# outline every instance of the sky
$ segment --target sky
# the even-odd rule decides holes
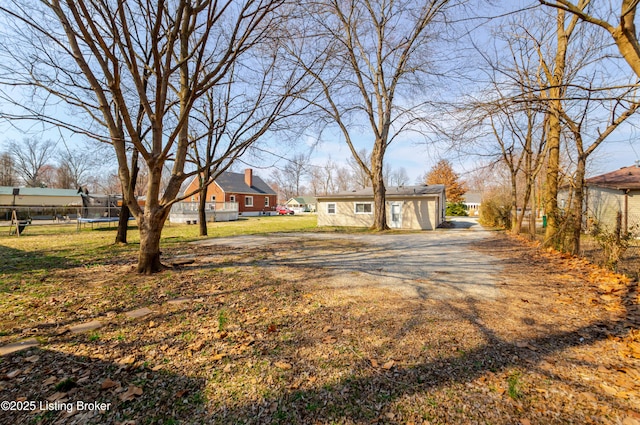
[[[311,164],[321,165],[329,159],[344,166],[351,154],[345,143],[337,133],[326,132],[318,144],[310,137],[303,137],[296,141],[284,143],[275,138],[264,144],[264,150],[261,158],[247,157],[235,166],[236,170],[249,166],[255,168],[259,175],[268,178],[274,169],[283,167],[285,161],[295,153],[311,153]],[[407,171],[410,183],[414,183],[440,159],[448,159],[452,163],[454,170],[463,177],[470,174],[482,163],[482,159],[469,155],[460,155],[455,151],[447,148],[446,144],[428,144],[423,140],[409,135],[391,144],[386,154],[386,164],[394,169],[402,167]],[[618,129],[599,149],[594,161],[590,165],[590,174],[593,175],[614,170],[626,166],[633,165],[635,161],[640,160],[640,146],[636,146],[637,134],[634,128],[640,124],[640,113],[630,119],[630,125]],[[69,146],[75,146],[79,149],[90,149],[82,136],[73,135],[66,131],[36,123],[0,121],[0,150],[5,150],[9,140],[19,140],[32,136],[56,140],[64,139]],[[493,16],[508,12],[508,8],[519,8],[526,4],[531,4],[530,0],[529,1],[500,2],[493,10],[487,9],[484,15]],[[488,39],[488,26],[480,26],[471,33],[471,37],[480,44]],[[356,138],[357,147],[371,148],[371,144],[366,135]],[[474,27],[484,20],[472,20],[467,23],[467,27]],[[0,108],[6,109],[6,105],[0,104]]]
[[[385,156],[387,165],[395,169],[402,167],[407,171],[410,183],[414,183],[441,159],[449,160],[458,174],[463,178],[472,176],[477,168],[485,164],[485,159],[452,149],[447,142],[435,143],[427,143],[422,139],[409,135],[391,144]],[[640,159],[640,146],[636,147],[638,138],[637,128],[640,127],[640,114],[636,114],[620,127],[597,149],[588,165],[588,175],[596,175],[632,165]],[[351,153],[338,133],[326,133],[319,143],[313,145],[312,163],[321,165],[329,159],[345,165]],[[465,23],[464,27],[470,29],[468,35],[460,38],[458,47],[468,48],[469,38],[479,45],[491,44],[491,26],[498,23],[489,19],[477,18]],[[510,12],[540,4],[536,1],[513,0],[509,2],[497,2],[495,7],[478,12],[478,16],[488,17],[493,16],[505,16]],[[462,81],[451,82],[445,81],[445,85],[437,88],[442,91],[451,91],[451,98],[470,92],[469,81]],[[279,154],[286,157],[288,152],[307,152],[313,143],[301,142],[295,148],[287,145],[282,149],[274,148]],[[370,140],[365,137],[356,138],[357,147],[371,148]],[[623,61],[619,61],[619,72],[633,75],[631,68]],[[276,166],[282,167],[286,160],[282,158]],[[267,164],[278,157],[274,156]],[[254,162],[258,167],[260,162]]]

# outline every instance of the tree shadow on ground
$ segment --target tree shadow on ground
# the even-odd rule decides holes
[[[0,274],[10,275],[17,274],[21,274],[27,272],[34,272],[40,270],[63,269],[70,268],[78,265],[77,262],[61,256],[45,255],[37,251],[33,252],[25,251],[0,245],[0,257],[2,260],[0,263]]]
[[[121,364],[44,349],[36,348],[3,357],[0,366],[1,374],[11,376],[17,373],[17,377],[5,378],[0,393],[3,401],[35,402],[34,406],[23,403],[15,404],[16,409],[1,409],[0,414],[0,424],[113,424],[136,423],[143,418],[148,423],[180,423],[186,418],[197,416],[201,417],[206,407],[204,394],[205,380],[173,373],[167,370],[153,371],[138,364]],[[89,403],[105,403],[103,411],[91,409],[78,410],[78,402]]]
[[[590,326],[569,332],[554,333],[532,340],[510,342],[499,339],[487,329],[487,344],[467,352],[410,366],[393,367],[389,369],[368,367],[368,361],[363,359],[363,374],[347,376],[330,385],[285,391],[260,403],[245,403],[222,409],[211,416],[212,423],[405,423],[406,419],[394,417],[394,403],[400,400],[411,400],[414,395],[427,395],[434,391],[457,384],[465,385],[489,373],[495,374],[504,373],[513,368],[522,368],[540,373],[547,374],[539,365],[546,356],[572,347],[587,346],[608,337],[601,331],[607,323],[595,323]],[[571,413],[563,412],[561,417],[556,411],[538,412],[538,417],[545,423],[586,423],[590,421],[589,415],[576,404]],[[512,415],[500,423],[518,423],[515,418],[527,417],[526,405],[511,404],[508,397],[501,406],[501,413]],[[629,408],[619,400],[585,384],[574,382],[576,391],[594,391],[608,404],[623,410]],[[474,417],[466,420],[464,412],[449,412],[451,423],[474,423],[478,420],[483,422],[483,410],[491,406],[483,406],[475,412],[466,412]],[[429,415],[424,406],[415,405],[416,419],[428,419]],[[495,415],[485,411],[487,421],[495,420]],[[458,409],[463,406],[450,406]],[[458,390],[464,393],[463,387]]]
[[[358,355],[354,364],[335,364],[332,369],[342,371],[321,382],[310,379],[321,365],[307,365],[299,350],[320,346],[328,353],[327,364],[340,361],[338,351],[350,347],[321,341],[323,319],[345,317],[339,307],[323,306],[302,314],[289,308],[288,302],[301,300],[295,297],[280,299],[277,292],[290,292],[290,288],[261,268],[259,283],[252,282],[237,290],[224,290],[210,295],[202,294],[202,310],[185,305],[166,313],[150,316],[129,325],[136,342],[119,344],[119,356],[129,351],[136,357],[133,363],[104,360],[46,350],[35,350],[5,357],[0,365],[0,373],[4,375],[20,368],[23,374],[8,381],[10,387],[0,387],[3,400],[21,398],[42,400],[53,395],[55,388],[43,384],[52,373],[61,379],[74,373],[80,382],[88,369],[88,378],[68,399],[75,401],[97,394],[99,398],[116,402],[113,409],[103,415],[85,418],[75,415],[68,419],[50,414],[41,423],[144,423],[249,423],[254,424],[291,423],[404,423],[420,420],[442,423],[514,423],[545,403],[533,388],[519,398],[517,393],[494,399],[472,387],[482,377],[492,374],[509,374],[513,370],[533,371],[548,377],[550,388],[567,378],[553,375],[543,366],[547,359],[571,349],[595,345],[610,338],[612,328],[624,332],[623,323],[599,320],[569,328],[561,320],[531,338],[519,340],[509,339],[478,320],[482,306],[473,298],[452,302],[440,302],[460,324],[472,325],[483,341],[469,349],[452,347],[446,354],[425,355],[414,362],[406,361],[387,367],[373,364],[368,356]],[[199,369],[175,368],[154,371],[154,364],[144,365],[144,357],[136,348],[169,344],[171,353],[164,356],[169,360],[186,356],[186,345],[174,343],[180,338],[178,326],[192,319],[191,330],[196,331],[201,324],[195,318],[205,318],[205,325],[216,327],[224,308],[232,322],[234,314],[252,317],[253,301],[273,293],[267,305],[258,322],[242,321],[242,333],[265,334],[249,346],[250,353],[231,354],[221,360],[208,360],[210,364]],[[385,345],[405,340],[411,328],[426,321],[429,304],[421,300],[415,303],[421,307],[401,317],[406,305],[389,304],[387,313],[374,319],[365,312],[362,319],[374,321],[365,329],[388,333]],[[259,380],[273,378],[276,385],[257,395],[247,380],[243,391],[207,404],[208,391],[217,392],[216,383],[243,379],[241,370],[248,362],[264,364],[264,373]],[[576,401],[561,411],[536,412],[539,423],[589,423],[594,413]],[[575,379],[569,383],[576,393],[593,392],[599,401],[620,411],[630,409],[625,402],[606,393],[594,382]],[[121,392],[98,389],[106,377],[121,382],[123,389],[131,385],[139,386],[144,393],[127,402],[119,402]],[[444,391],[455,393],[450,406],[441,407],[436,416],[430,416],[431,394]],[[158,338],[148,338],[151,320],[157,323],[170,320],[172,325]],[[7,412],[0,412],[0,423],[28,423],[34,416],[13,416]],[[67,335],[52,340],[51,344],[63,344],[71,352],[79,337]],[[628,309],[637,298],[637,287],[630,286],[622,298]],[[408,317],[399,327],[384,326],[385,322],[400,318]],[[489,411],[497,407],[504,416],[498,420]],[[229,299],[224,305],[215,301],[222,293]],[[225,367],[235,363],[233,372],[224,372]],[[217,338],[215,344],[226,344],[231,337],[224,340]],[[33,355],[41,357],[32,363],[27,358]],[[315,292],[329,289],[319,284]],[[599,367],[595,359],[588,367]],[[284,360],[289,367],[277,367]],[[415,410],[402,412],[408,406]],[[304,284],[301,276],[296,284]],[[469,405],[474,411],[464,411]]]

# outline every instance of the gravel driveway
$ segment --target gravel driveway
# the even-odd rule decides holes
[[[456,227],[429,232],[409,233],[361,234],[329,233],[296,233],[218,238],[195,242],[202,245],[221,245],[236,248],[256,248],[277,244],[273,257],[261,260],[261,266],[270,268],[277,267],[284,278],[289,273],[293,276],[297,267],[317,269],[318,284],[352,290],[356,292],[378,287],[392,290],[408,298],[427,299],[445,299],[460,298],[493,299],[498,298],[501,266],[498,259],[472,249],[472,245],[491,238],[492,232],[483,229],[472,219],[456,220]]]

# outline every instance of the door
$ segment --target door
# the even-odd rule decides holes
[[[393,228],[401,228],[402,222],[401,224],[402,216],[401,211],[402,207],[402,203],[398,202],[394,202],[389,206],[391,207],[390,216],[390,227]]]

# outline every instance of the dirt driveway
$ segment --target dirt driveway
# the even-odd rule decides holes
[[[297,233],[219,238],[196,242],[204,246],[227,246],[239,249],[269,247],[273,250],[275,257],[261,259],[261,265],[268,268],[282,268],[281,273],[294,273],[297,267],[316,269],[318,276],[322,275],[321,284],[347,289],[356,293],[373,288],[389,289],[407,298],[424,299],[449,299],[470,297],[489,300],[499,297],[498,285],[502,268],[498,258],[471,249],[471,245],[490,237],[493,233],[483,229],[473,220],[458,220],[456,228],[430,232],[385,234]],[[273,249],[273,245],[279,246],[283,249]]]

